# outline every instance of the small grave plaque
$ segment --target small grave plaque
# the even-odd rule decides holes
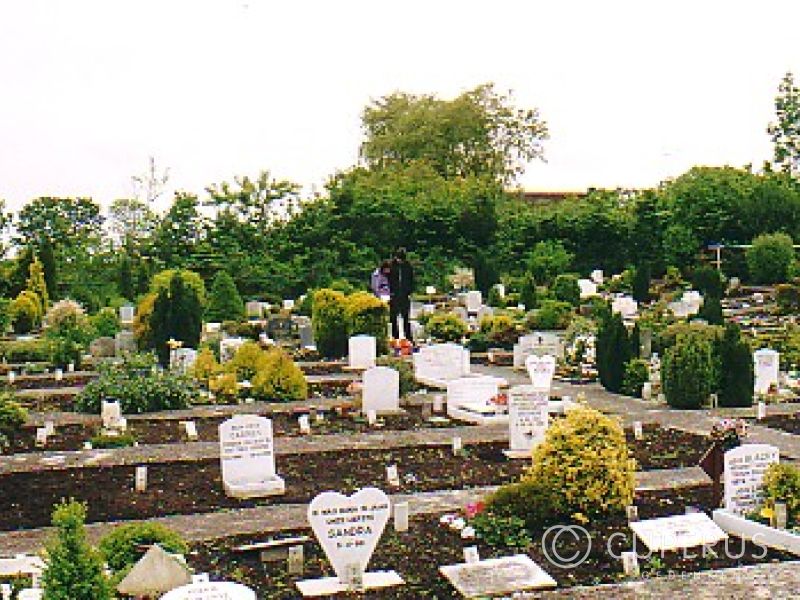
[[[145,492],[147,488],[147,466],[137,466],[135,472],[135,491],[141,493]]]
[[[757,420],[762,420],[767,417],[766,416],[766,406],[765,402],[761,401],[760,400],[757,404]]]
[[[634,551],[629,552],[622,552],[621,557],[623,565],[623,571],[626,576],[631,577],[638,577],[640,574],[640,570],[637,553]]]
[[[187,437],[190,441],[194,441],[198,440],[198,434],[195,422],[193,421],[187,421],[183,423],[185,431]]]
[[[44,427],[36,429],[36,434],[35,445],[38,447],[42,447],[46,446],[47,440],[47,431]]]
[[[298,422],[301,434],[307,435],[311,433],[310,421],[308,415],[300,415],[298,418]]]
[[[409,527],[409,502],[398,502],[394,504],[394,527],[396,531],[401,532],[407,531]]]
[[[400,482],[398,470],[397,465],[388,465],[386,468],[387,481],[391,487],[400,487]]]
[[[289,547],[288,551],[287,564],[287,571],[290,576],[302,576],[304,571],[304,549],[303,545],[297,545]]]
[[[227,582],[206,582],[196,582],[173,590],[162,596],[161,600],[257,600],[256,595],[251,589],[239,583]]]
[[[639,440],[643,440],[643,429],[641,421],[635,421],[633,424],[634,439]]]
[[[557,587],[556,581],[528,556],[520,554],[514,556],[485,560],[457,565],[440,566],[440,571],[465,598],[476,598],[506,596],[526,590],[534,590]]]
[[[444,396],[441,394],[435,394],[433,400],[433,407],[432,409],[434,413],[439,413],[443,412],[444,406]]]
[[[727,534],[721,529],[704,513],[694,513],[632,522],[628,525],[651,552],[677,550],[704,545],[713,545],[728,538]]]
[[[459,436],[453,436],[452,441],[452,451],[454,455],[458,455],[463,450],[462,438]]]
[[[464,558],[466,564],[471,564],[478,563],[480,560],[479,552],[477,546],[469,546],[463,548],[463,552]]]

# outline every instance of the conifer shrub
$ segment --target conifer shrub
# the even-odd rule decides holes
[[[723,325],[724,321],[723,312],[720,299],[713,296],[704,298],[703,304],[698,314],[698,316],[706,321],[709,325]]]
[[[214,322],[220,322],[228,320],[239,320],[245,318],[245,306],[233,279],[227,271],[222,270],[217,273],[212,283],[209,298],[208,307],[206,311],[206,320]]]
[[[236,377],[234,373],[223,373],[209,379],[209,390],[215,397],[218,403],[234,402],[238,396],[238,387]]]
[[[346,298],[345,311],[347,322],[347,332],[348,336],[363,334],[376,338],[377,354],[385,354],[388,349],[388,333],[389,311],[388,305],[370,293],[364,292],[355,292]]]
[[[294,401],[306,399],[308,394],[307,382],[303,373],[286,352],[279,348],[275,347],[264,352],[265,357],[260,369],[252,380],[252,393],[255,398],[270,401]]]
[[[184,347],[197,348],[202,331],[203,311],[201,300],[195,288],[186,283],[183,276],[177,273],[171,277],[169,289],[160,289],[156,297],[149,323],[151,347],[156,353],[162,366],[168,366],[171,351],[168,345],[169,340],[174,340],[182,342]]]
[[[560,274],[555,279],[552,288],[552,292],[556,300],[567,303],[576,308],[580,303],[580,288],[578,284],[578,277],[572,274]]]
[[[504,315],[497,315],[483,318],[480,323],[480,333],[484,335],[488,346],[502,348],[510,350],[517,341],[519,337],[520,333],[515,322],[510,316]]]
[[[266,369],[266,362],[267,358],[266,354],[256,342],[250,341],[246,341],[237,349],[233,357],[225,363],[224,368],[226,372],[233,373],[239,382],[246,381],[252,382],[257,373]]]
[[[205,387],[209,387],[209,381],[219,373],[222,368],[217,359],[213,351],[208,347],[202,347],[199,351],[194,364],[190,370],[190,375]]]
[[[142,558],[148,548],[154,544],[158,545],[167,552],[175,554],[187,554],[189,549],[184,539],[177,532],[157,523],[144,522],[119,525],[100,540],[99,547],[100,553],[114,574],[120,572],[134,565]]]
[[[525,309],[529,311],[536,309],[539,304],[539,299],[537,293],[537,286],[536,281],[531,273],[526,273],[523,277],[520,287],[519,298],[519,303],[525,306]]]
[[[750,407],[753,402],[754,380],[754,367],[751,348],[741,334],[739,326],[734,323],[728,323],[725,328],[724,334],[716,346],[720,368],[718,399],[720,407]]]
[[[710,297],[717,298],[722,298],[724,294],[724,285],[722,277],[718,270],[708,265],[704,265],[697,268],[693,273],[691,279],[693,288],[699,291],[706,299]]]
[[[73,501],[65,501],[54,508],[52,522],[56,530],[56,537],[47,544],[45,560],[46,565],[42,579],[44,589],[43,600],[110,600],[112,595],[109,583],[104,573],[102,562],[99,552],[90,546],[86,538],[85,527],[86,505]]]
[[[769,466],[764,476],[762,487],[766,507],[773,510],[776,502],[785,503],[787,508],[787,522],[790,527],[800,527],[800,468],[794,465],[786,463],[776,463]]]
[[[29,266],[29,276],[26,283],[26,289],[34,293],[39,301],[39,314],[43,315],[48,309],[50,302],[47,285],[45,279],[43,266],[41,262],[38,258],[34,258],[33,262]]]
[[[632,282],[632,296],[638,303],[647,303],[650,299],[650,295],[651,269],[649,263],[644,263],[637,266],[633,275]]]
[[[28,333],[39,326],[42,316],[41,300],[37,294],[29,290],[23,290],[12,302],[10,306],[13,328],[16,333],[21,334]]]
[[[564,418],[554,421],[548,429],[544,441],[534,449],[532,466],[519,483],[503,486],[488,498],[487,507],[492,512],[520,517],[532,528],[550,522],[571,519],[580,521],[622,512],[632,502],[634,491],[635,462],[630,458],[624,432],[619,422],[593,409],[580,407],[569,411]]]
[[[114,337],[120,330],[120,324],[117,312],[113,307],[105,307],[89,318],[96,337]]]
[[[625,373],[625,367],[632,355],[629,334],[620,314],[607,315],[599,324],[596,345],[596,359],[598,372],[601,384],[608,390],[615,393],[622,392]]]
[[[318,351],[323,357],[332,358],[339,358],[346,355],[348,351],[348,339],[347,335],[348,329],[345,304],[345,295],[341,292],[329,289],[321,289],[314,293],[313,301],[312,322],[314,337]]]
[[[27,412],[24,407],[14,400],[13,394],[9,392],[0,392],[0,451],[2,451],[11,444],[23,425],[27,419]]]
[[[647,361],[639,358],[631,358],[625,365],[622,388],[621,390],[623,394],[635,397],[641,397],[642,388],[645,382],[649,381],[649,366]]]
[[[792,314],[800,311],[800,286],[796,283],[779,284],[776,288],[776,301],[779,309],[782,314]]]
[[[662,366],[662,385],[668,404],[674,408],[687,409],[700,409],[717,388],[718,381],[717,364],[712,343],[699,334],[688,333],[678,337],[675,344],[666,351]]]
[[[466,323],[461,318],[454,314],[450,313],[439,313],[431,316],[425,325],[425,330],[430,338],[438,342],[459,342],[466,334],[468,330]]]

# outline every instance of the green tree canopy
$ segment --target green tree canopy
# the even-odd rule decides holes
[[[797,173],[800,168],[800,91],[795,84],[792,72],[787,72],[779,85],[778,94],[775,99],[776,121],[769,124],[767,131],[774,146],[774,153],[773,162],[781,170],[788,173]]]

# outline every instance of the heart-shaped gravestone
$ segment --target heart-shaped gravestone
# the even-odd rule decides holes
[[[354,565],[358,565],[359,572],[365,572],[370,559],[389,519],[390,513],[390,502],[388,496],[378,488],[363,488],[349,497],[336,492],[325,492],[318,495],[311,502],[308,509],[308,518],[313,531],[333,567],[340,582],[345,583],[350,579],[347,573],[352,573]]]
[[[553,376],[555,372],[556,362],[555,358],[551,355],[543,356],[529,356],[526,360],[526,366],[533,386],[535,390],[540,391],[550,390]]]

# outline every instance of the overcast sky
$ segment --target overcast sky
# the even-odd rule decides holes
[[[0,195],[14,208],[39,195],[89,195],[104,204],[131,193],[131,175],[144,171],[150,154],[171,171],[170,186],[200,193],[207,184],[266,168],[279,177],[320,187],[331,173],[354,164],[361,135],[359,113],[370,100],[398,90],[452,97],[487,80],[514,91],[517,104],[538,107],[550,126],[552,139],[546,144],[547,163],[532,164],[519,182],[530,190],[581,190],[587,187],[651,186],[696,164],[759,164],[772,154],[765,128],[773,116],[777,84],[788,69],[800,74],[800,3],[791,0],[473,1],[131,0],[0,0]]]

